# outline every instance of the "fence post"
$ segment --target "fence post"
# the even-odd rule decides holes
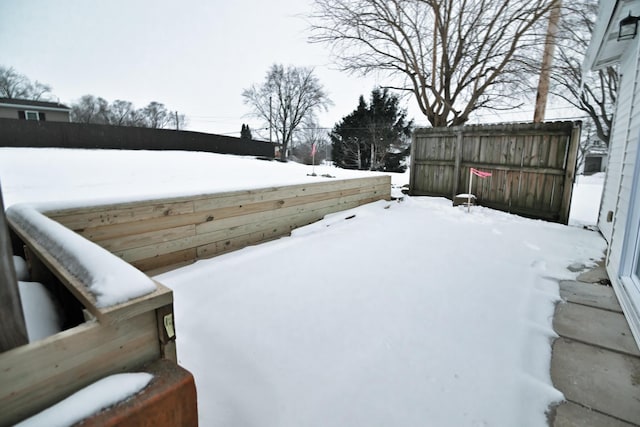
[[[13,261],[13,253],[9,235],[2,196],[2,192],[0,187],[0,353],[28,343],[26,328],[24,318]]]
[[[566,157],[563,195],[561,204],[559,222],[563,224],[568,224],[573,186],[574,182],[578,148],[580,142],[581,130],[581,122],[579,121],[574,122],[567,150],[568,150]]]
[[[461,162],[462,152],[463,130],[463,126],[459,126],[456,131],[455,156],[454,175],[453,180],[452,197],[453,201],[458,193],[459,183]]]
[[[414,196],[415,187],[416,165],[415,161],[416,153],[416,130],[413,130],[411,137],[410,163],[410,171],[409,194]]]

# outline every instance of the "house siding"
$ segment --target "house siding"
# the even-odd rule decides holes
[[[612,242],[614,223],[607,221],[608,213],[613,212],[617,217],[618,191],[620,187],[628,133],[633,104],[635,83],[633,77],[636,58],[630,56],[620,67],[620,73],[622,77],[619,88],[618,96],[609,148],[609,156],[603,194],[599,216],[598,226],[602,234],[610,245]]]
[[[58,111],[46,109],[41,109],[37,107],[33,107],[25,106],[23,108],[7,107],[0,106],[0,118],[19,119],[19,111],[34,111],[45,114],[46,121],[69,122],[70,120],[68,111]]]
[[[640,105],[636,105],[640,99],[640,56],[638,50],[638,43],[636,42],[626,60],[621,65],[622,82],[619,93],[627,105],[626,114],[620,114],[626,116],[626,122],[616,120],[615,127],[619,126],[617,138],[614,142],[616,149],[620,154],[617,166],[619,171],[618,188],[609,193],[617,196],[617,201],[615,207],[615,217],[609,242],[610,246],[607,266],[612,278],[618,279],[624,240],[630,206],[630,200],[633,189],[633,181],[636,164],[638,145],[638,137],[640,133]]]

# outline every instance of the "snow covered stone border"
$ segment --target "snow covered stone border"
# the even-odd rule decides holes
[[[87,289],[95,299],[95,305],[100,308],[110,307],[153,292],[157,289],[155,284],[149,277],[126,262],[97,245],[72,231],[41,213],[35,205],[20,204],[14,205],[7,209],[7,217],[20,227],[49,252],[60,264],[65,266],[69,273],[85,284]]]

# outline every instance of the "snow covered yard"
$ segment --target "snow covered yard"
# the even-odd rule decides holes
[[[526,219],[476,206],[470,214],[441,198],[407,198],[402,202],[379,202],[327,217],[322,221],[295,231],[292,236],[211,259],[156,277],[174,290],[179,362],[194,373],[198,389],[200,422],[204,426],[364,426],[539,426],[546,425],[545,409],[563,396],[551,386],[549,373],[552,307],[559,298],[557,279],[575,277],[566,267],[572,264],[589,264],[603,255],[604,241],[593,231]],[[0,175],[6,206],[19,202],[42,201],[70,204],[200,193],[326,179],[308,177],[311,167],[200,153],[0,149]],[[340,178],[364,175],[360,172],[316,168],[316,173],[329,173]],[[408,175],[396,175],[393,182],[401,185]],[[587,203],[576,212],[595,208]]]

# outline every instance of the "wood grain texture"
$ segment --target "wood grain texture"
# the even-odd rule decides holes
[[[22,346],[0,354],[0,422],[1,426],[8,426],[53,404],[83,387],[109,374],[135,369],[147,362],[158,359],[160,354],[155,311],[151,311],[135,317],[124,323],[107,324],[96,322],[88,322],[35,343]]]
[[[411,194],[452,197],[456,194],[468,192],[469,171],[471,167],[491,172],[493,177],[483,179],[475,178],[471,192],[476,195],[478,204],[514,213],[566,223],[568,219],[568,210],[575,171],[575,164],[580,126],[578,122],[558,122],[554,123],[466,126],[441,129],[417,129],[412,136],[413,140],[411,166]]]
[[[61,210],[46,213],[64,225],[74,227],[78,233],[145,272],[162,270],[171,265],[184,265],[194,260],[212,256],[289,234],[292,229],[318,220],[327,214],[377,200],[390,199],[390,176],[380,176],[368,178],[341,180],[205,195],[197,195],[190,199],[180,198]],[[441,153],[447,147],[442,144]]]

